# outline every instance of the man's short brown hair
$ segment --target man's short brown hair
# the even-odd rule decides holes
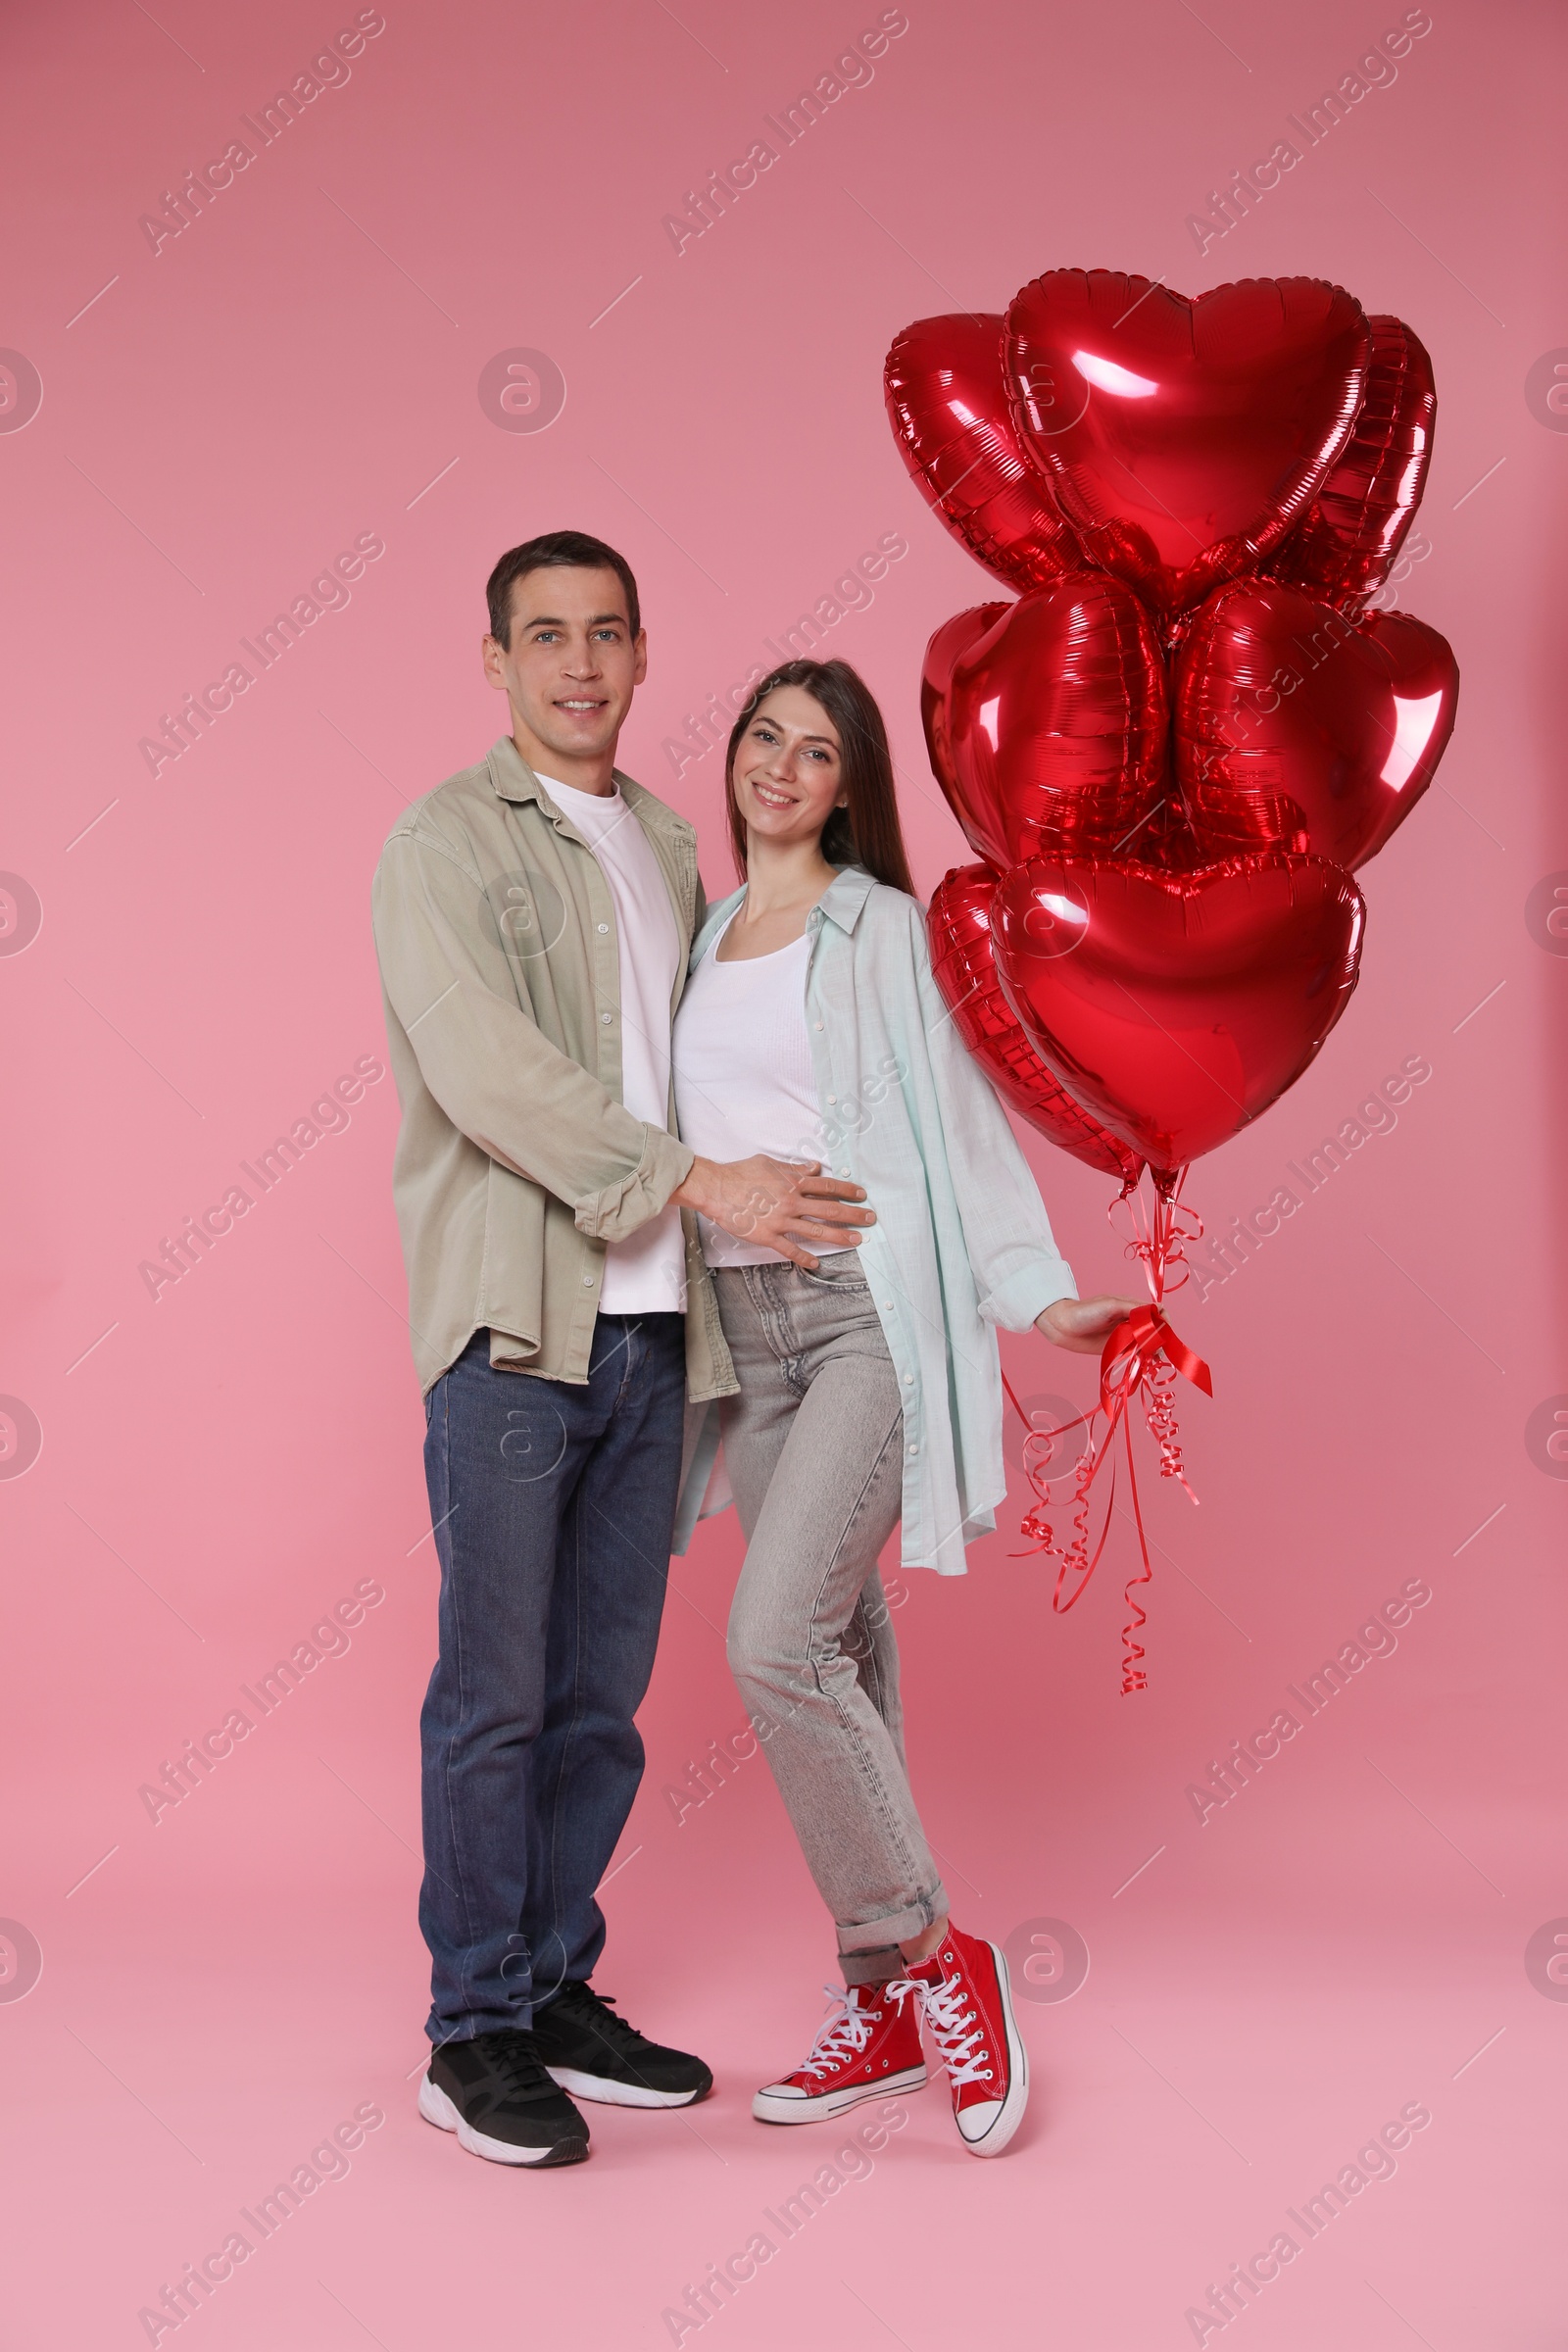
[[[634,639],[641,630],[640,606],[636,582],[627,560],[601,540],[581,531],[562,530],[540,535],[509,551],[497,563],[486,585],[490,634],[510,652],[512,624],[512,590],[516,580],[535,569],[561,567],[611,569],[616,573],[626,596],[630,630]]]

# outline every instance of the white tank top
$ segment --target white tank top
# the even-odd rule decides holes
[[[810,942],[807,936],[768,956],[722,963],[715,957],[721,930],[689,979],[675,1016],[671,1051],[679,1136],[704,1158],[733,1162],[762,1152],[778,1158],[822,1160],[821,1113],[806,1020],[805,996]],[[698,1219],[706,1261],[713,1267],[786,1262],[777,1250],[733,1237],[705,1218]]]

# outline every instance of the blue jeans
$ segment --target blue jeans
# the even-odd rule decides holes
[[[436,2044],[503,2027],[529,2027],[535,2003],[591,1973],[603,1947],[606,1924],[594,1896],[639,1788],[645,1752],[633,1720],[651,1678],[664,1596],[681,1455],[684,1392],[684,1317],[673,1312],[598,1318],[586,1386],[491,1370],[488,1332],[480,1331],[426,1396],[425,1469],[440,1568],[439,1651],[421,1715],[424,1861],[419,1919],[432,1958],[433,2006],[426,2031]]]

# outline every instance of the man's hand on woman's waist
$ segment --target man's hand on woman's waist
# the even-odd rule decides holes
[[[786,1162],[761,1153],[741,1161],[724,1164],[697,1156],[684,1183],[668,1197],[677,1204],[694,1209],[737,1238],[774,1250],[795,1264],[815,1272],[819,1261],[811,1250],[859,1245],[859,1228],[876,1223],[874,1211],[857,1205],[867,1198],[862,1187],[822,1174],[819,1162]]]

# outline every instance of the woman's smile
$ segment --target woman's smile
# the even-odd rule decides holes
[[[782,787],[761,776],[755,776],[748,779],[749,786],[755,797],[765,807],[783,809],[795,807],[797,797]]]

